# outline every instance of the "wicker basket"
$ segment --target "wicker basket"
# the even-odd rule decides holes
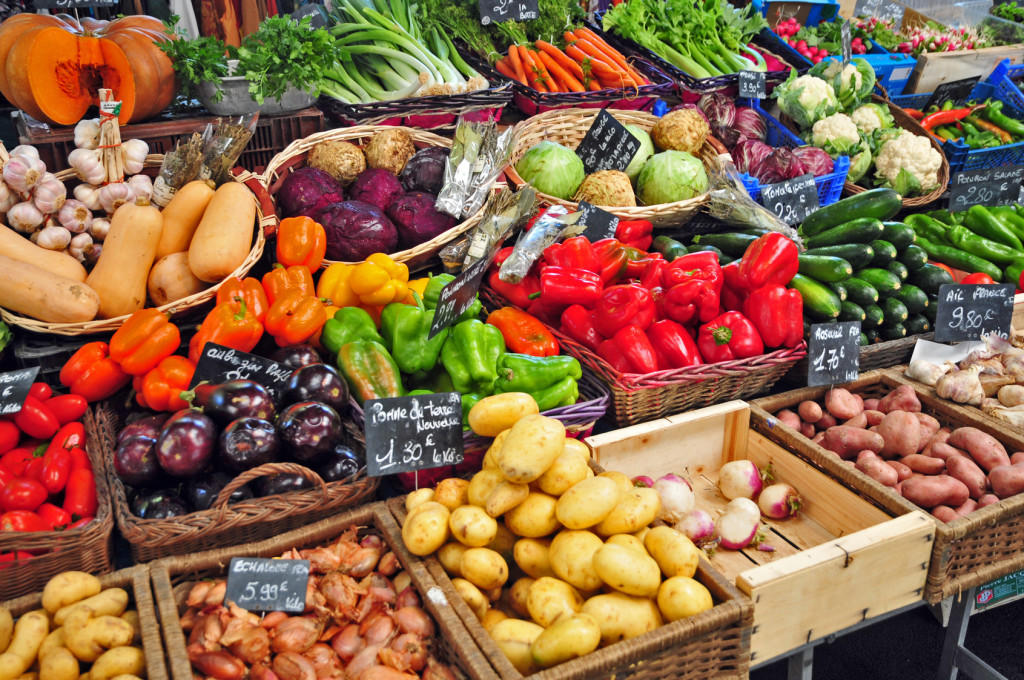
[[[515,127],[516,141],[506,172],[509,181],[519,187],[526,183],[513,167],[528,150],[541,141],[557,142],[575,150],[600,112],[593,109],[574,109],[549,111],[525,120]],[[686,200],[649,206],[623,207],[599,206],[625,220],[645,219],[650,221],[656,226],[677,226],[689,220],[707,202],[708,194]],[[659,119],[651,114],[633,111],[608,110],[620,123],[636,125],[649,132]],[[701,156],[706,164],[725,150],[717,140],[710,136],[701,150]],[[538,192],[538,198],[545,203],[563,206],[574,211],[578,203]]]
[[[936,534],[923,597],[931,604],[1024,568],[1024,493],[973,512],[951,523],[945,523],[935,518]],[[900,516],[920,508],[854,468],[846,465],[837,457],[783,424],[771,415],[784,408],[795,408],[801,401],[822,398],[830,388],[823,386],[796,390],[755,400],[751,406],[751,426],[765,436],[809,461],[893,516]],[[987,431],[998,439],[1011,451],[1024,450],[1024,434],[1000,432],[961,407],[918,390],[923,411],[937,418],[942,425],[952,427],[971,426]],[[864,374],[857,380],[843,386],[848,389],[869,397],[880,397],[904,383],[888,371],[880,370]]]
[[[172,555],[180,555],[264,539],[319,520],[372,498],[379,483],[379,479],[366,477],[364,468],[352,480],[326,483],[315,472],[304,466],[293,463],[271,463],[254,468],[237,476],[225,487],[209,509],[167,519],[142,519],[130,512],[127,490],[113,469],[113,455],[116,448],[117,416],[106,404],[96,409],[96,427],[101,438],[102,454],[107,463],[106,472],[119,531],[129,543],[133,558],[140,563]],[[260,477],[269,476],[278,473],[297,473],[311,481],[317,488],[261,498],[256,498],[229,505],[226,501],[236,489]],[[357,437],[346,429],[346,434],[350,442],[357,443]]]
[[[438,625],[432,650],[439,660],[452,666],[465,678],[481,680],[491,677],[488,661],[469,639],[459,619],[445,601],[420,560],[399,549],[402,544],[390,529],[394,521],[380,503],[364,506],[266,540],[192,555],[162,559],[151,565],[152,580],[173,680],[194,680],[186,649],[186,638],[177,620],[185,609],[185,599],[196,581],[223,577],[230,558],[237,556],[277,557],[289,550],[318,547],[331,541],[353,526],[359,526],[361,535],[370,532],[378,534],[398,556],[403,569],[411,576],[425,607]]]
[[[273,215],[272,204],[258,176],[240,168],[234,168],[234,180],[244,184],[254,193],[257,203],[257,222],[254,242],[251,250],[243,262],[231,275],[241,278],[257,263],[262,255],[265,243],[265,230],[277,222]],[[7,323],[33,332],[66,335],[74,335],[115,332],[127,320],[128,315],[107,319],[99,319],[76,323],[49,323],[17,315],[0,308],[0,317]],[[217,283],[201,292],[164,305],[158,308],[172,315],[179,315],[213,299],[222,283]],[[150,174],[154,174],[161,166],[164,156],[158,154],[146,156],[145,165]],[[63,182],[76,178],[73,170],[65,170],[55,174]]]
[[[163,646],[161,640],[160,624],[156,616],[148,566],[137,566],[98,577],[103,588],[122,588],[129,593],[131,605],[138,614],[142,649],[145,655],[146,671],[143,675],[149,680],[167,680],[168,676]],[[9,611],[16,620],[21,615],[41,608],[42,592],[41,586],[37,592],[5,602],[0,602],[0,607]]]
[[[713,608],[694,616],[669,623],[636,638],[619,642],[530,676],[536,680],[610,680],[621,677],[642,680],[708,680],[716,678],[747,678],[750,658],[750,641],[754,605],[707,562],[701,559],[695,578],[708,588],[716,603]],[[493,668],[490,679],[521,680],[524,676],[514,668],[458,593],[436,557],[431,556],[423,559],[430,581],[417,583],[422,573],[409,572],[420,590],[432,583],[439,587],[470,635],[459,638],[457,644],[481,648]],[[404,497],[387,500],[387,507],[395,517],[384,526],[402,561],[415,558],[409,555],[402,542],[399,526],[405,519]]]
[[[103,442],[97,429],[94,414],[90,409],[84,419],[86,430],[86,449],[95,474],[98,507],[96,519],[84,527],[72,530],[24,533],[18,532],[0,532],[0,554],[22,551],[42,551],[29,559],[14,559],[8,562],[0,562],[0,600],[23,596],[41,590],[51,577],[63,571],[75,570],[98,574],[106,574],[112,570],[111,540],[114,524],[108,484],[104,473]]]
[[[373,125],[361,125],[356,127],[328,130],[293,142],[269,162],[261,179],[272,199],[290,172],[304,165],[309,151],[317,144],[324,141],[347,141],[358,144],[364,143],[377,132],[395,129],[391,126]],[[412,268],[427,262],[445,245],[473,228],[482,218],[484,207],[474,215],[431,240],[409,249],[391,253],[391,258]],[[418,149],[432,146],[451,147],[451,140],[426,131],[404,128],[410,135]],[[324,260],[323,267],[332,264],[332,260]]]

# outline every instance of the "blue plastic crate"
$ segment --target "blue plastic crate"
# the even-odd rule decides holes
[[[766,143],[774,148],[785,147],[793,148],[807,144],[761,107],[756,100],[739,100],[738,105],[752,107],[766,122]],[[848,156],[840,156],[834,163],[833,172],[815,179],[820,207],[824,207],[838,201],[848,173],[850,162]],[[756,178],[742,172],[740,176],[749,195],[756,201],[761,202],[761,184]]]
[[[958,172],[1010,165],[1024,164],[1024,141],[985,149],[972,149],[958,141],[947,141],[940,143],[949,162],[951,172]],[[984,82],[979,82],[973,89],[969,98],[980,101],[991,98],[1004,102],[1003,112],[1008,116],[1024,120],[1024,95],[1014,82],[1014,78],[1018,78],[1024,75],[1024,65],[1011,65],[1009,60],[1005,60],[998,65]],[[913,108],[920,109],[926,105],[932,93],[924,93],[892,97],[892,102],[902,108]]]
[[[862,55],[853,55],[857,58],[866,59],[875,72],[878,83],[883,86],[890,95],[897,95],[902,93],[909,81],[917,61],[916,57],[897,53],[889,53],[872,39],[869,53]],[[779,36],[777,36],[778,55],[797,66],[798,73],[803,73],[813,64]],[[827,59],[838,59],[838,56],[831,56]]]
[[[796,17],[801,24],[807,26],[815,26],[822,22],[831,21],[837,17],[839,10],[839,4],[837,0],[797,0],[793,1],[781,0],[753,0],[752,4],[762,15],[768,19],[770,25],[774,26],[780,18]]]

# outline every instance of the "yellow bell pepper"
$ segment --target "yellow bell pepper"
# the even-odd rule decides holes
[[[407,265],[394,262],[390,257],[382,253],[374,253],[368,257],[366,261],[355,266],[348,280],[348,285],[353,293],[359,297],[361,306],[380,306],[403,300],[407,295],[409,274]]]
[[[316,287],[317,297],[330,299],[333,305],[341,307],[361,306],[360,297],[352,291],[350,284],[351,275],[355,268],[355,265],[339,263],[334,263],[327,267],[321,275]]]
[[[425,293],[426,288],[429,282],[429,276],[417,279],[408,282],[407,291],[406,295],[400,302],[410,305],[414,305],[417,304],[413,295],[415,292],[422,299]]]

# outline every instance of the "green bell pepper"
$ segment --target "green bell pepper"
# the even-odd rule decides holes
[[[385,347],[379,342],[362,340],[358,340],[341,345],[337,357],[337,365],[351,388],[352,394],[361,406],[366,400],[402,396],[404,392],[399,368]]]
[[[406,380],[406,384],[412,389],[427,390],[434,393],[455,391],[451,378],[442,365],[439,362],[431,371],[419,372],[409,375]]]
[[[336,356],[342,346],[350,342],[361,341],[383,342],[375,323],[370,315],[364,309],[357,307],[343,307],[337,311],[331,319],[327,320],[323,327],[320,340],[321,344],[331,355]]]
[[[468,427],[469,419],[468,421],[469,411],[485,396],[477,393],[463,393],[461,399],[462,417],[464,428]]]
[[[436,309],[441,292],[448,283],[455,279],[455,276],[448,274],[432,275],[424,291],[423,302],[426,309],[431,310]],[[467,310],[456,320],[456,323],[478,318],[482,310],[482,305],[478,296]]]
[[[537,402],[539,410],[542,412],[557,408],[575,404],[579,396],[578,384],[576,379],[571,376],[567,376],[551,386],[532,394]]]
[[[413,293],[415,305],[400,303],[391,303],[384,308],[381,317],[381,331],[384,341],[384,345],[388,348],[402,372],[409,374],[432,370],[437,363],[440,352],[448,333],[448,329],[444,329],[432,338],[428,337],[434,317],[434,311],[425,309],[418,294]]]
[[[570,356],[561,355],[540,357],[521,354],[507,353],[501,355],[497,361],[498,380],[495,385],[495,393],[512,392],[522,392],[533,394],[550,387],[568,377],[578,380],[582,375],[581,367],[578,360]]]
[[[441,351],[441,361],[451,378],[455,389],[463,394],[476,393],[486,396],[492,394],[497,377],[496,368],[497,359],[506,350],[501,332],[495,327],[474,319],[461,322],[452,327]]]

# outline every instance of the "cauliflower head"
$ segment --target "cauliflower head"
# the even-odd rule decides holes
[[[894,120],[886,105],[874,103],[867,103],[854,110],[850,116],[853,121],[861,132],[865,135],[869,135],[879,129],[887,129],[893,127]]]
[[[794,69],[787,81],[776,88],[773,95],[778,101],[780,109],[788,116],[795,121],[800,128],[805,130],[811,128],[814,123],[838,111],[838,101],[831,85],[820,78],[808,75],[797,77]]]
[[[840,155],[849,155],[860,147],[861,142],[860,131],[850,116],[842,113],[836,113],[814,123],[810,140],[813,145],[822,148],[834,158]]]
[[[832,86],[842,111],[849,112],[854,110],[862,103],[868,100],[876,81],[873,67],[863,58],[854,59],[844,67],[836,58],[821,62],[810,69],[807,74],[817,76],[828,81]]]
[[[885,142],[881,147],[875,162],[875,174],[881,186],[891,188],[904,197],[926,194],[939,186],[938,173],[943,161],[942,155],[933,148],[928,138],[903,130],[900,135]]]

